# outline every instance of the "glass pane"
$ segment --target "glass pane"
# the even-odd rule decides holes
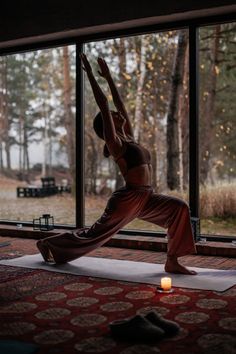
[[[236,235],[236,128],[236,76],[235,55],[236,33],[236,23],[229,23],[200,28],[200,138],[200,200],[201,232],[205,234]]]
[[[146,147],[151,153],[153,169],[153,187],[159,193],[169,194],[180,197],[188,201],[188,142],[189,138],[188,115],[188,30],[179,30],[101,41],[85,44],[85,52],[93,66],[94,72],[109,100],[110,108],[114,110],[111,93],[104,79],[97,74],[97,57],[102,56],[107,62],[126,107],[133,127],[136,140]],[[86,225],[90,225],[100,216],[104,209],[108,198],[114,190],[124,185],[124,181],[114,162],[111,158],[103,158],[103,141],[97,137],[93,130],[92,121],[98,111],[87,77],[85,77],[85,181],[86,203],[85,207]],[[156,230],[158,226],[136,219],[125,227],[128,229]]]
[[[0,125],[1,129],[0,140],[0,216],[1,220],[30,221],[44,214],[51,214],[54,218],[54,222],[58,224],[75,224],[75,200],[74,196],[75,150],[74,146],[75,142],[75,46],[55,48],[0,57]]]

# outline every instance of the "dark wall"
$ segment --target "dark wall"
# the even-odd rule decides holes
[[[187,0],[175,1],[177,0],[166,0],[122,1],[102,0],[98,1],[94,0],[79,0],[75,1],[69,0],[42,0],[38,1],[26,0],[6,0],[1,4],[0,23],[0,42],[22,38],[41,35],[93,26],[115,23],[135,19],[148,17],[169,15],[175,13],[180,13],[194,10],[215,8],[221,6],[231,5],[235,4],[235,0],[197,0],[193,1]]]

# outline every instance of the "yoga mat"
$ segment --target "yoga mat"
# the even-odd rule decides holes
[[[109,279],[151,284],[156,285],[160,284],[161,277],[168,276],[172,278],[173,287],[178,287],[194,289],[219,291],[220,292],[224,291],[236,284],[236,270],[220,270],[201,268],[190,267],[188,268],[198,272],[198,275],[171,274],[164,271],[164,265],[142,262],[137,262],[124,260],[110,259],[94,257],[82,257],[69,263],[60,265],[45,263],[40,253],[34,255],[29,255],[8,260],[4,260],[0,261],[0,264],[4,265],[38,269],[62,273],[69,273],[74,275],[89,276]]]

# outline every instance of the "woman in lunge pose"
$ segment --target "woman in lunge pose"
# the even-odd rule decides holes
[[[178,257],[196,253],[190,219],[189,207],[185,202],[177,198],[155,193],[151,186],[152,167],[149,151],[134,140],[132,128],[127,112],[104,59],[98,57],[98,64],[100,68],[99,74],[106,80],[110,88],[114,104],[118,111],[111,111],[106,97],[95,78],[91,67],[85,54],[81,54],[81,59],[83,68],[87,74],[95,99],[100,111],[93,120],[94,129],[99,138],[105,141],[104,154],[107,157],[111,156],[119,167],[125,181],[125,186],[113,192],[101,217],[88,229],[80,229],[70,232],[66,232],[45,238],[36,243],[45,261],[49,262],[64,263],[69,262],[85,254],[102,245],[123,227],[137,217],[168,229],[168,245],[167,258],[164,271],[172,273],[197,274],[179,263]]]

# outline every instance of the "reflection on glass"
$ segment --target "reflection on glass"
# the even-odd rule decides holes
[[[205,27],[200,29],[200,142],[200,200],[201,226],[201,233],[205,234],[236,235],[236,142],[236,133],[235,129],[236,119],[236,92],[235,79],[236,75],[235,56],[235,40],[236,34],[235,23],[228,23]]]
[[[0,219],[5,220],[30,221],[44,214],[50,214],[54,216],[54,222],[58,224],[75,224],[75,202],[74,198],[75,156],[75,134],[75,46],[64,47],[42,50],[0,57],[0,186]]]
[[[153,169],[153,187],[158,192],[178,196],[188,201],[188,142],[189,138],[188,115],[188,31],[181,30],[94,42],[89,43],[85,45],[85,52],[96,74],[98,69],[96,60],[98,56],[102,56],[107,62],[118,87],[132,123],[136,140],[144,145],[151,152]],[[104,209],[108,198],[114,190],[124,185],[124,181],[112,159],[103,158],[103,142],[95,136],[92,125],[93,119],[98,111],[87,77],[85,75],[85,191],[86,199],[85,207],[86,225],[90,225],[100,216]],[[136,219],[125,228],[136,229],[156,230],[158,226]],[[100,83],[109,100],[110,108],[114,109],[111,95],[104,80],[97,75]]]

